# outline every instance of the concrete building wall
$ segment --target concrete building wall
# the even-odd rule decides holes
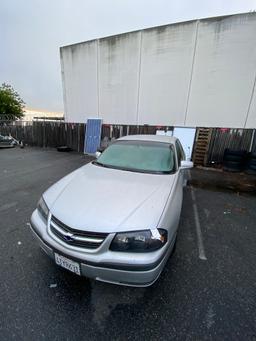
[[[255,88],[256,66],[256,13],[248,13],[239,15],[213,18],[162,26],[81,43],[61,48],[61,58],[65,116],[68,122],[85,122],[88,117],[101,117],[105,123],[120,124],[130,124],[169,125],[190,127],[201,126],[213,127],[256,128],[256,92]]]
[[[188,108],[188,112],[186,124],[196,126],[203,126],[244,127],[255,76],[256,68],[256,19],[255,15],[247,15],[245,16],[233,16],[226,18],[218,18],[210,20],[203,20],[199,22],[198,29],[196,50]]]
[[[98,62],[99,70],[99,108],[100,106],[99,113],[104,122],[129,124],[137,122],[137,105],[139,77],[139,68],[140,32],[135,32],[111,37],[99,40],[99,58]]]
[[[98,116],[98,87],[97,74],[98,70],[97,63],[97,41],[92,41],[85,44],[81,44],[69,46],[61,50],[62,81],[63,87],[65,120],[72,122],[85,122],[86,117],[91,116]]]
[[[256,72],[255,75],[255,79],[253,89],[252,88],[251,100],[248,107],[248,116],[247,116],[245,128],[256,128]]]
[[[191,69],[193,58],[196,28],[196,22],[172,25],[142,31],[141,58],[140,90],[138,123],[143,124],[149,122],[154,125],[162,124],[167,125],[176,125],[180,126],[184,125],[187,106]]]

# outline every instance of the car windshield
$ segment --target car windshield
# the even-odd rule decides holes
[[[100,166],[125,170],[150,173],[172,173],[175,169],[175,165],[174,150],[172,145],[167,143],[144,141],[117,141],[108,147],[94,163]]]

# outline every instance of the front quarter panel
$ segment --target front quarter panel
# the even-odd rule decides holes
[[[169,195],[164,209],[158,224],[158,228],[168,229],[168,238],[169,242],[172,241],[175,236],[177,232],[180,217],[183,195],[183,183],[182,185],[183,180],[182,173],[181,175],[179,170],[175,175],[175,177],[173,185]]]

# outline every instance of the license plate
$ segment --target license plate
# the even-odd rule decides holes
[[[80,267],[79,263],[76,262],[56,253],[55,254],[55,260],[56,264],[72,272],[78,274],[76,275],[81,275],[80,271]]]

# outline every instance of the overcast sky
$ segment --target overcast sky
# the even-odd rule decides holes
[[[256,10],[256,0],[0,0],[0,83],[6,82],[12,85],[20,94],[26,103],[27,107],[53,111],[63,111],[63,106],[59,54],[59,47],[77,42],[143,28],[192,19]]]

